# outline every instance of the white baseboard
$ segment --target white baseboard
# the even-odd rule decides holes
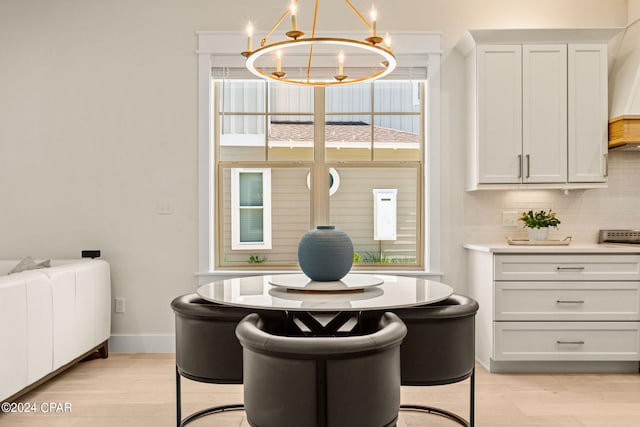
[[[493,373],[547,373],[551,374],[556,373],[638,373],[640,366],[639,361],[498,361],[490,360],[489,371]]]
[[[111,335],[109,342],[109,352],[120,353],[175,353],[175,335]]]

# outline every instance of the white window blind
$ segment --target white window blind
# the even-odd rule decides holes
[[[233,168],[231,172],[232,236],[232,250],[271,249],[272,244],[271,239],[271,171],[267,168]]]

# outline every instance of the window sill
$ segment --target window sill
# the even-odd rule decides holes
[[[298,270],[266,270],[221,270],[205,272],[198,272],[195,274],[200,285],[214,281],[240,277],[263,275],[286,274],[291,274],[302,273]],[[443,276],[443,272],[437,272],[421,270],[360,270],[353,273],[407,276],[427,279],[439,281]]]

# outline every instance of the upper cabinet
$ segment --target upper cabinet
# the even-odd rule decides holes
[[[607,175],[607,42],[619,29],[600,30],[481,30],[468,33],[466,55],[469,120],[468,174],[467,185],[468,190],[504,188],[585,188],[603,186]]]
[[[545,44],[539,45],[523,45],[523,70],[522,77],[523,81],[522,102],[523,117],[522,150],[523,164],[522,183],[567,183],[567,81],[567,45]]]
[[[470,107],[474,110],[471,116],[472,130],[477,133],[472,142],[477,155],[470,158],[478,182],[487,183],[519,183],[522,179],[522,51],[521,46],[511,45],[482,45],[477,48],[475,54],[467,57],[469,69],[477,68],[471,77],[471,83],[475,88],[475,101]]]

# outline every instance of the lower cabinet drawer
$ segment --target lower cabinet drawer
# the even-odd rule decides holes
[[[640,360],[640,322],[494,322],[494,350],[493,359],[497,361],[539,361],[543,360],[554,361],[595,361],[606,360],[629,361]]]
[[[540,281],[599,281],[640,280],[640,255],[631,254],[520,254],[502,254],[494,256],[494,277],[496,281],[525,281],[529,280]]]
[[[640,321],[640,282],[624,282],[495,282],[495,294],[494,319],[500,321]]]

